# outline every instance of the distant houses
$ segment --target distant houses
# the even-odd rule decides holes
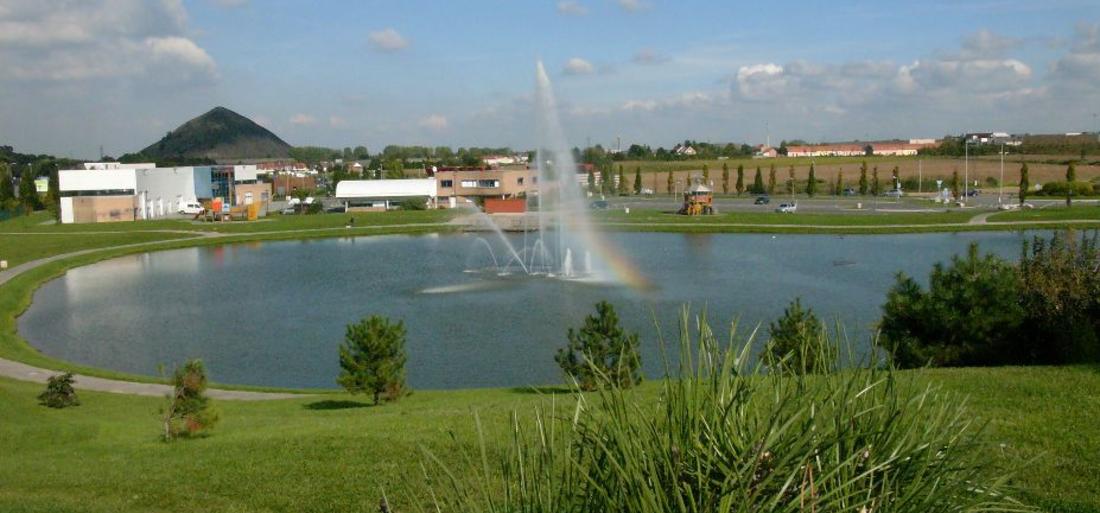
[[[933,139],[912,139],[908,141],[895,141],[856,143],[843,143],[787,146],[787,157],[861,156],[916,156],[920,149],[938,146],[938,142]]]

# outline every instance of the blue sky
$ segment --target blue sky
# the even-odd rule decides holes
[[[722,2],[639,0],[466,0],[462,1],[68,0],[0,0],[0,144],[13,144],[21,151],[95,157],[101,144],[109,155],[138,150],[189,118],[220,104],[247,115],[296,145],[366,146],[375,152],[387,144],[529,147],[535,145],[531,106],[535,61],[541,58],[551,72],[568,136],[574,144],[623,142],[670,146],[683,139],[764,142],[767,125],[773,138],[820,140],[926,137],[971,130],[1037,131],[1100,130],[1100,3],[1094,1],[864,2]]]

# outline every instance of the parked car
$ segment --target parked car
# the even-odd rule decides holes
[[[604,200],[593,201],[590,205],[590,208],[594,210],[607,210],[609,207],[609,203]]]
[[[779,205],[779,207],[774,211],[782,213],[792,213],[796,212],[797,208],[797,203],[784,203]]]
[[[845,196],[853,196],[857,195],[857,193],[855,189],[850,187],[844,189],[843,194]]]
[[[767,196],[759,196],[755,199],[754,204],[757,205],[766,205],[770,203],[770,198]]]
[[[885,192],[883,196],[898,198],[903,196],[903,191],[899,189],[892,189]]]
[[[969,197],[975,197],[979,195],[980,193],[980,189],[969,189],[966,193],[965,195]]]
[[[204,208],[201,204],[195,201],[188,201],[180,204],[178,211],[179,214],[195,215],[203,212]]]

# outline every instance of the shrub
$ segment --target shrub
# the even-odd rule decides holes
[[[339,361],[342,371],[336,382],[350,393],[373,393],[374,404],[379,404],[381,399],[396,401],[405,391],[405,365],[407,357],[404,350],[406,331],[402,320],[394,323],[381,316],[373,315],[354,324],[349,324],[346,329],[345,341],[339,349]]]
[[[48,378],[46,390],[38,396],[39,404],[52,408],[62,408],[81,405],[73,385],[74,381],[72,373],[59,374]]]
[[[1097,232],[1090,238],[1083,234],[1078,242],[1071,230],[1055,234],[1048,244],[1043,238],[1035,237],[1032,243],[1025,245],[1019,269],[1021,284],[1020,303],[1027,317],[1019,337],[1034,342],[1023,347],[1028,362],[1046,364],[1100,361],[1100,272],[1100,252],[1097,247]]]
[[[594,390],[604,386],[628,388],[641,382],[642,377],[640,371],[641,361],[638,346],[638,335],[626,332],[620,325],[618,317],[613,306],[604,300],[596,304],[596,314],[587,316],[582,327],[578,330],[570,328],[567,335],[568,341],[567,347],[558,350],[555,360],[566,374],[584,390]]]
[[[482,512],[574,513],[587,512],[880,512],[907,513],[1027,510],[1006,495],[1005,478],[996,472],[997,454],[988,450],[980,430],[961,401],[895,375],[891,369],[856,368],[808,378],[763,373],[747,364],[751,336],[741,348],[721,347],[703,318],[693,334],[686,310],[680,320],[679,377],[664,376],[659,403],[612,387],[594,397],[578,396],[575,404],[564,411],[539,411],[531,423],[513,416],[509,447],[491,452],[482,438],[480,450],[464,450],[458,468],[448,468],[426,448],[426,482],[413,484],[420,496],[432,496],[436,510]]]
[[[402,210],[426,210],[426,206],[425,201],[411,198],[410,199],[406,199],[399,203],[399,208]]]
[[[979,257],[977,244],[972,244],[965,258],[954,256],[949,267],[937,262],[931,273],[927,291],[904,273],[898,273],[896,284],[888,293],[880,326],[881,332],[879,343],[888,350],[896,364],[903,367],[916,367],[930,364],[938,366],[993,365],[1014,362],[1017,346],[1026,342],[1019,339],[1017,332],[1024,314],[1018,302],[1018,288],[1014,267],[992,254]]]
[[[169,441],[181,436],[195,436],[213,427],[220,418],[210,400],[205,394],[208,380],[205,368],[201,360],[196,359],[187,362],[175,370],[173,378],[173,391],[169,398],[169,403],[164,412],[163,427],[165,440]]]
[[[1057,181],[1044,183],[1039,191],[1035,192],[1036,195],[1043,196],[1067,196],[1067,191],[1073,196],[1094,196],[1096,192],[1093,184],[1089,182],[1077,181],[1072,182]]]
[[[768,367],[775,371],[799,374],[825,372],[835,363],[836,357],[824,342],[828,338],[823,325],[813,313],[812,309],[803,310],[799,298],[795,298],[785,310],[783,316],[769,326],[770,339],[766,347],[765,356]]]

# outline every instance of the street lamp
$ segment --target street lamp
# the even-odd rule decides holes
[[[998,197],[998,203],[999,205],[1003,202],[1004,184],[1004,144],[1003,140],[1001,144],[1000,155],[1000,189]]]
[[[968,187],[969,183],[968,174],[968,151],[971,139],[967,138],[964,143],[964,197],[960,200],[964,205],[967,197],[968,199]]]

